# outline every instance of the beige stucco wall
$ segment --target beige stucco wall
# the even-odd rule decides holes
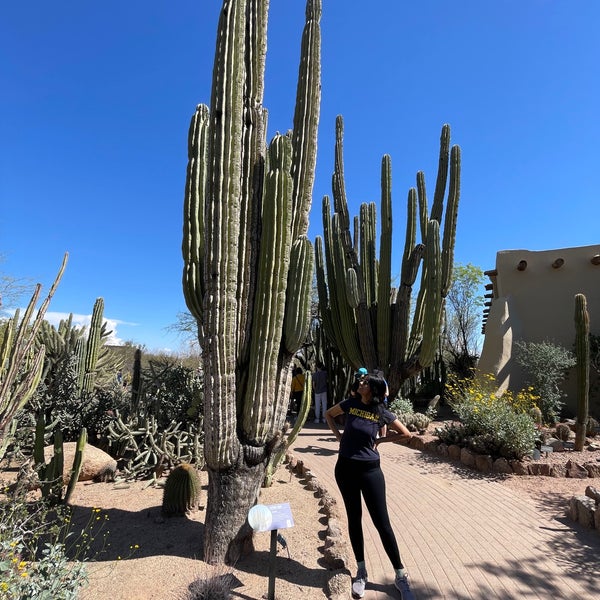
[[[494,286],[492,302],[486,324],[484,342],[478,367],[480,371],[495,374],[501,387],[517,390],[524,386],[523,372],[511,357],[513,344],[518,340],[538,342],[547,340],[572,350],[575,335],[574,324],[575,294],[582,293],[586,296],[590,321],[590,332],[600,335],[600,266],[591,262],[591,258],[600,254],[600,245],[542,251],[512,250],[498,252],[496,259],[496,270],[489,275]],[[565,382],[564,390],[568,395],[567,405],[574,409],[574,376]],[[556,259],[563,259],[564,263],[558,268],[552,268]],[[526,267],[523,271],[517,268],[521,261],[526,261]]]

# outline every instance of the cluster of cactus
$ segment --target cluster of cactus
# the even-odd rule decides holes
[[[199,501],[201,489],[201,483],[199,473],[194,465],[187,463],[181,463],[171,471],[167,477],[163,490],[162,509],[163,514],[171,516],[178,515],[182,515],[196,507]]]
[[[5,323],[0,341],[0,460],[2,459],[13,438],[16,428],[15,415],[28,401],[41,381],[45,351],[44,347],[35,347],[36,336],[43,322],[45,314],[51,299],[55,292],[65,269],[68,257],[66,252],[61,266],[48,295],[40,307],[32,324],[31,319],[41,291],[41,284],[37,285],[30,301],[21,320],[19,311]]]
[[[571,436],[571,429],[569,425],[565,423],[558,423],[555,427],[555,435],[557,439],[564,441],[568,441]]]
[[[80,474],[84,451],[87,441],[87,430],[83,427],[78,438],[73,462],[66,490],[63,497],[64,480],[63,476],[64,470],[63,436],[59,429],[54,432],[53,455],[47,464],[44,450],[45,446],[46,426],[44,416],[40,415],[37,421],[34,448],[34,467],[39,483],[42,497],[46,499],[51,503],[69,502]]]
[[[197,321],[205,376],[212,384],[206,387],[204,403],[205,459],[211,482],[207,506],[204,559],[210,562],[234,561],[252,533],[246,523],[247,512],[255,502],[265,469],[281,435],[287,410],[293,357],[304,341],[309,327],[314,253],[307,234],[316,159],[320,96],[320,34],[321,0],[307,0],[292,132],[275,136],[267,148],[267,112],[263,106],[268,0],[224,0],[218,27],[210,108],[200,104],[190,124],[182,249],[184,261],[183,290],[187,306]]]
[[[399,287],[392,287],[392,234],[391,161],[389,156],[383,156],[381,178],[381,222],[379,259],[376,255],[376,211],[374,203],[361,205],[359,217],[355,217],[353,235],[348,211],[343,170],[343,121],[338,116],[336,127],[335,169],[333,179],[334,214],[332,215],[328,196],[323,199],[323,223],[324,239],[316,238],[316,266],[320,313],[329,339],[337,346],[347,362],[355,369],[365,365],[369,370],[382,369],[387,380],[391,398],[395,396],[404,381],[414,376],[434,362],[438,349],[445,297],[451,284],[456,225],[460,190],[460,148],[454,145],[450,151],[450,127],[443,125],[440,142],[439,168],[432,206],[429,212],[423,172],[417,173],[417,186],[409,191],[407,224]],[[410,324],[412,288],[420,269],[421,273],[420,287]],[[443,208],[449,169],[450,177],[445,214]],[[421,231],[421,241],[417,243],[417,224]]]
[[[86,328],[74,326],[72,313],[67,319],[61,320],[57,328],[44,321],[37,338],[38,345],[43,345],[46,350],[42,380],[46,381],[55,378],[63,364],[75,357],[74,363],[77,380],[77,391],[80,396],[92,393],[97,386],[102,386],[113,380],[115,374],[122,366],[122,359],[113,354],[103,345],[111,332],[107,328],[103,318],[104,306],[103,298],[97,298],[94,304],[91,320],[86,335]]]
[[[407,428],[411,431],[416,431],[420,433],[424,433],[427,429],[431,422],[431,418],[425,414],[420,412],[412,412],[414,413],[409,413],[397,415],[399,420],[406,425]]]
[[[582,451],[584,447],[587,430],[587,425],[589,414],[589,382],[590,360],[590,338],[589,340],[590,329],[589,316],[587,308],[587,301],[585,295],[581,294],[575,294],[575,342],[577,393],[577,415],[575,445],[574,448],[577,451]]]
[[[190,426],[186,429],[182,429],[182,424],[173,422],[165,428],[159,427],[155,417],[151,416],[125,423],[117,411],[114,421],[108,425],[108,441],[114,455],[122,461],[122,470],[127,479],[144,479],[159,476],[162,471],[184,461],[199,466],[203,466],[202,435],[194,427]]]
[[[465,426],[459,423],[453,423],[451,424],[445,424],[444,426],[435,428],[435,436],[442,442],[448,445],[463,445],[467,434]]]

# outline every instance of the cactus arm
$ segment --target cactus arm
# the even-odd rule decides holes
[[[286,304],[284,322],[284,345],[291,356],[297,351],[305,340],[308,334],[310,322],[311,296],[314,262],[314,252],[312,246],[306,236],[301,236],[293,243],[290,258],[290,267],[288,277],[288,287],[286,293]]]
[[[244,404],[244,432],[253,446],[264,443],[272,425],[272,412],[268,397],[261,390],[275,389],[277,374],[277,364],[263,359],[277,352],[282,332],[288,269],[289,269],[291,205],[292,182],[290,173],[291,159],[291,143],[287,136],[276,135],[270,146],[270,171],[266,179],[259,271],[262,277],[258,278],[251,346],[247,395],[256,400]]]
[[[446,297],[452,282],[452,274],[454,259],[454,249],[456,233],[456,228],[460,191],[461,154],[460,147],[456,145],[452,147],[450,162],[450,181],[447,205],[444,226],[442,245],[442,268],[441,293],[443,298]]]
[[[319,25],[322,9],[322,0],[312,0],[306,4],[306,20],[302,36],[301,49],[301,58],[299,70],[292,140],[293,155],[292,166],[293,189],[292,194],[292,240],[306,234],[308,229],[308,219],[312,198],[316,160],[320,97],[320,60],[321,34]]]
[[[583,451],[585,442],[587,426],[589,406],[589,383],[590,349],[589,335],[590,331],[590,324],[586,297],[582,294],[576,294],[575,299],[575,352],[576,356],[577,404],[576,436],[574,449],[577,451]]]
[[[204,213],[203,208],[208,158],[207,153],[207,141],[209,112],[207,106],[200,104],[192,117],[188,134],[188,160],[185,189],[182,251],[184,263],[183,276],[183,289],[185,301],[190,312],[200,324],[203,320],[202,309],[202,300],[204,296],[205,287],[203,277],[202,266],[204,259]]]
[[[448,124],[443,125],[440,137],[440,147],[437,177],[432,208],[430,218],[437,221],[441,225],[443,212],[443,204],[448,174],[448,166],[450,146],[450,128]]]
[[[424,368],[432,364],[437,350],[441,323],[441,308],[442,304],[441,291],[441,265],[440,254],[439,223],[435,220],[430,220],[428,226],[424,270],[426,274],[425,286],[426,292],[423,313],[423,339],[419,359],[420,365]]]
[[[73,463],[70,474],[69,480],[63,501],[65,505],[69,503],[76,484],[79,478],[81,471],[83,459],[83,455],[87,441],[87,430],[84,426],[81,430],[77,443]]]
[[[426,191],[425,176],[423,171],[419,171],[416,176],[417,186],[416,190],[418,199],[419,213],[419,219],[421,235],[421,243],[425,243],[425,239],[427,227],[427,223],[429,219],[428,214],[428,207]]]
[[[378,300],[377,307],[377,350],[378,358],[377,365],[387,372],[390,361],[390,352],[391,340],[389,335],[391,327],[391,306],[390,302],[391,292],[391,272],[392,266],[391,262],[392,246],[392,205],[391,182],[391,158],[386,154],[382,160],[381,187],[381,224],[379,270],[378,288],[377,295]]]
[[[205,377],[214,384],[206,387],[204,417],[206,426],[205,451],[207,465],[217,468],[235,464],[241,450],[236,433],[236,397],[235,374],[237,335],[237,291],[241,167],[240,162],[242,151],[243,84],[245,40],[245,3],[241,0],[225,0],[219,21],[213,75],[210,116],[211,135],[208,144],[210,160],[210,172],[207,177],[207,199],[205,203],[205,246],[204,279],[207,286],[203,304],[205,341],[203,352]]]

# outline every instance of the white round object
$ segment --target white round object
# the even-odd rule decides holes
[[[254,531],[268,531],[272,523],[272,514],[270,509],[266,505],[258,504],[251,508],[248,514],[248,522]]]

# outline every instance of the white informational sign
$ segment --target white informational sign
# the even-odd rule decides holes
[[[293,527],[294,523],[289,503],[283,503],[268,505],[258,504],[251,508],[248,514],[248,521],[253,530],[258,532],[265,531],[269,531]]]

